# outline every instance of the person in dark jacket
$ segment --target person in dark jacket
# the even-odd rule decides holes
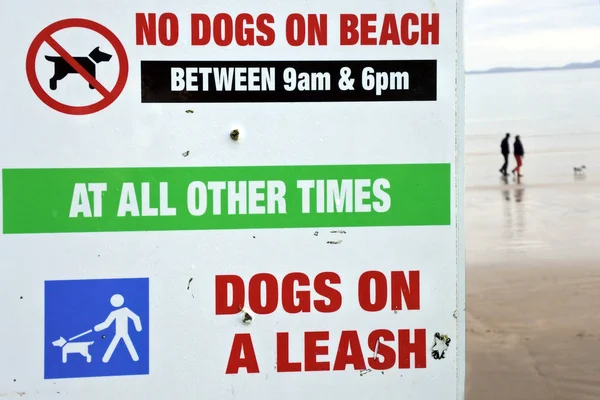
[[[508,175],[507,171],[508,165],[508,160],[510,152],[509,147],[509,142],[510,134],[508,133],[507,132],[505,137],[501,142],[501,154],[503,155],[504,159],[504,163],[499,171],[504,175]]]
[[[517,165],[512,171],[513,175],[515,172],[516,171],[518,176],[521,177],[520,169],[522,165],[522,160],[524,157],[524,149],[519,135],[518,134],[515,138],[513,155],[514,154],[517,164]]]

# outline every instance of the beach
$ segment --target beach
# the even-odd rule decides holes
[[[600,313],[600,294],[600,133],[592,130],[567,134],[541,132],[521,134],[526,153],[522,170],[523,177],[518,181],[511,176],[504,181],[498,171],[502,163],[499,146],[503,133],[467,136],[466,156],[467,344],[467,371],[466,396],[467,400],[534,399],[600,400]],[[585,175],[575,174],[572,167],[586,165]],[[511,155],[509,170],[516,165]]]
[[[529,399],[551,399],[590,400],[600,398],[600,386],[598,358],[598,349],[600,345],[600,322],[597,316],[597,311],[600,300],[597,295],[600,276],[597,266],[591,262],[586,265],[578,265],[573,268],[565,268],[565,264],[558,265],[526,266],[518,270],[511,268],[501,268],[494,271],[470,270],[468,275],[467,354],[467,399]]]
[[[498,183],[486,185],[479,183],[468,187],[466,195],[467,261],[467,400],[533,399],[600,400],[600,350],[600,270],[599,266],[600,254],[600,168],[589,168],[585,177],[576,177],[572,170],[573,161],[583,159],[593,165],[592,157],[600,161],[600,151],[583,153],[532,155],[526,158],[520,185],[509,178],[507,185],[498,177]],[[550,182],[543,166],[549,162],[562,164],[564,173],[555,176],[555,183]],[[494,165],[485,157],[475,158],[469,165],[493,170],[501,158],[496,156]],[[540,170],[536,181],[536,169]]]

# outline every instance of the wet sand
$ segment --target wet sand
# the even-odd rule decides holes
[[[468,154],[466,207],[467,247],[467,400],[535,399],[600,400],[600,251],[600,148],[591,147],[585,150],[547,151],[526,156],[521,182],[500,179],[501,156],[493,154]],[[587,165],[586,176],[578,177],[573,174],[573,165]]]

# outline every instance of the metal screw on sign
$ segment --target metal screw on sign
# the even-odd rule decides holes
[[[242,322],[245,324],[249,324],[252,322],[253,318],[250,314],[239,305],[238,306],[239,309],[242,314]]]

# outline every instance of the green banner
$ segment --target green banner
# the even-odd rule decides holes
[[[51,169],[6,169],[2,170],[3,230],[4,234],[34,233],[144,231],[273,228],[296,228],[449,225],[451,212],[451,164],[403,164],[399,165],[338,165],[304,166],[97,168]]]

